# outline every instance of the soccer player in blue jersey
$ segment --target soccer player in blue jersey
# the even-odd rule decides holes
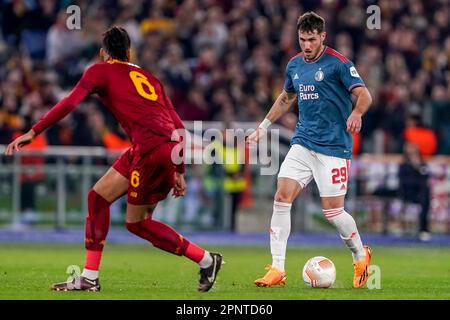
[[[324,44],[326,36],[324,19],[312,11],[301,15],[297,24],[299,41],[302,52],[292,57],[286,68],[284,89],[274,103],[264,120],[253,134],[249,136],[247,142],[251,144],[256,144],[267,131],[268,127],[292,107],[294,101],[298,98],[299,119],[290,149],[279,171],[270,229],[270,244],[273,261],[265,276],[255,281],[256,286],[269,286],[285,284],[287,277],[284,267],[287,243],[291,226],[290,212],[293,201],[314,177],[318,187],[324,215],[337,229],[346,246],[352,251],[354,271],[353,287],[360,288],[367,282],[369,266],[372,252],[368,246],[363,246],[355,221],[344,209],[344,201],[347,190],[350,161],[352,154],[352,134],[361,131],[362,116],[368,109],[372,100],[370,94],[351,61],[336,51]],[[352,108],[352,93],[356,98],[356,105]]]

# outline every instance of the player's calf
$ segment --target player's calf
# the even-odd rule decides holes
[[[189,241],[179,234],[172,228],[165,224],[150,218],[133,223],[127,222],[125,227],[132,233],[150,242],[155,247],[170,253],[178,255],[184,255],[189,244]]]
[[[85,235],[85,246],[87,250],[94,251],[102,251],[104,246],[107,235],[109,230],[110,220],[110,203],[106,200],[93,189],[88,193],[88,214],[86,218]]]

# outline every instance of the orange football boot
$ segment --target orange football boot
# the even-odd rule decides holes
[[[370,264],[372,253],[371,247],[365,246],[364,245],[364,249],[366,253],[366,255],[364,259],[360,261],[354,261],[353,263],[354,271],[353,288],[359,288],[363,286],[367,281],[369,277],[368,270]]]
[[[268,270],[268,271],[263,278],[256,279],[254,283],[259,287],[270,287],[276,285],[284,285],[287,279],[286,272],[279,269],[271,266],[272,265],[269,265],[264,269]]]

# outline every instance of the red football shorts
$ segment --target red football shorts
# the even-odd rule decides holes
[[[175,184],[175,166],[171,159],[171,154],[173,147],[178,143],[174,142],[168,142],[160,145],[149,152],[143,155],[134,147],[129,149],[116,160],[112,167],[129,180],[128,193],[128,203],[135,205],[145,205],[154,204],[166,198],[168,194]]]

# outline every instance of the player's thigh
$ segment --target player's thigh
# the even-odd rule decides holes
[[[277,191],[275,197],[275,201],[286,202],[291,202],[296,198],[303,188],[307,186],[313,177],[311,166],[314,160],[310,151],[299,145],[295,144],[292,145],[281,166],[278,176],[278,182]]]
[[[129,183],[127,178],[122,175],[118,171],[111,167],[96,183],[93,188],[98,195],[102,196],[106,200],[111,203],[117,199],[122,196],[127,192]]]
[[[130,179],[128,189],[128,203],[137,206],[142,206],[155,204],[166,198],[175,183],[175,167],[171,160],[171,152],[174,144],[170,143],[166,143],[159,146],[152,151],[143,155],[137,155],[134,159],[130,168]]]
[[[153,212],[157,205],[157,203],[156,203],[149,205],[135,205],[128,203],[127,202],[126,218],[126,222],[129,223],[133,223],[141,221],[152,215]]]
[[[317,159],[313,167],[313,172],[314,178],[318,187],[321,198],[332,198],[328,202],[332,201],[335,202],[340,200],[333,200],[334,198],[339,199],[339,197],[344,198],[347,192],[349,176],[350,160],[316,153]]]

